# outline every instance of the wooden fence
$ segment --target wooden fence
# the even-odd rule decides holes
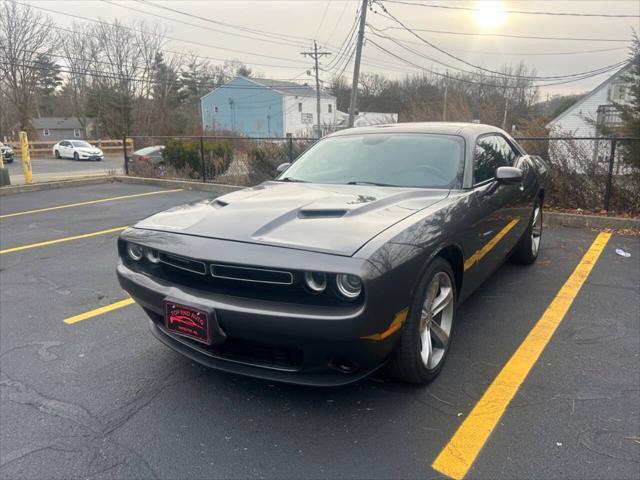
[[[48,158],[54,158],[52,151],[53,147],[57,142],[53,141],[29,141],[30,154],[32,158],[39,158],[43,157]],[[122,154],[123,150],[122,139],[99,139],[97,140],[86,140],[87,142],[96,147],[101,149],[106,154]],[[16,158],[21,158],[21,150],[19,142],[8,142],[7,144],[11,146],[14,152]],[[127,152],[130,153],[133,151],[133,141],[131,138],[127,138]]]

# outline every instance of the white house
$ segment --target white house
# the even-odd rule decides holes
[[[557,116],[546,125],[550,137],[597,137],[602,136],[602,126],[609,130],[614,130],[622,124],[619,112],[615,105],[628,103],[629,82],[623,78],[632,65],[628,64],[612,75],[570,107]],[[610,142],[602,140],[588,141],[559,141],[551,141],[549,154],[552,159],[561,157],[566,158],[578,171],[586,171],[586,161],[600,162],[608,161],[610,154]]]
[[[302,85],[292,82],[238,76],[224,85],[217,88],[201,98],[203,131],[223,130],[242,133],[250,137],[283,137],[289,134],[299,137],[314,136],[316,132],[317,119],[317,101],[316,90],[307,85]],[[336,119],[336,98],[321,91],[320,125],[329,129],[334,126]]]

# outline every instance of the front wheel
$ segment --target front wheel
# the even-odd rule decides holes
[[[542,235],[542,223],[543,217],[542,202],[537,198],[529,225],[527,229],[519,241],[511,255],[510,259],[515,263],[529,265],[534,263],[538,257]]]
[[[456,294],[454,276],[451,266],[445,259],[437,257],[428,267],[417,289],[411,304],[406,322],[401,334],[400,342],[389,363],[389,371],[394,378],[411,383],[426,384],[435,378],[441,371],[450,346],[456,308]]]

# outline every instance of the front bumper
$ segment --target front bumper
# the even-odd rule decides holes
[[[371,323],[380,323],[380,318],[373,318],[366,304],[349,306],[321,306],[270,301],[212,293],[173,284],[134,270],[121,262],[116,269],[120,284],[150,316],[152,333],[167,346],[201,364],[224,371],[273,381],[316,386],[337,386],[352,383],[369,375],[384,364],[395,345],[398,335],[392,335],[380,342],[361,338],[371,333]],[[226,340],[217,346],[209,346],[169,333],[164,326],[164,300],[168,297],[185,305],[197,305],[214,311],[219,327],[226,336]]]
[[[79,154],[79,158],[83,160],[91,160],[98,161],[103,160],[104,155],[98,154]]]

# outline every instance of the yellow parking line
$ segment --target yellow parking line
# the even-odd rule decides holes
[[[462,479],[467,473],[512,399],[543,351],[572,304],[610,238],[611,233],[600,233],[566,282],[528,335],[509,360],[433,463],[432,467],[439,472],[455,479]]]
[[[129,227],[123,226],[125,227],[118,227],[100,231],[78,235],[61,238],[37,243],[0,250],[0,254],[6,254],[55,244],[81,239],[122,231]]]
[[[3,219],[18,216],[51,211],[82,206],[127,199],[167,193],[173,193],[183,191],[183,189],[175,189],[171,190],[166,190],[154,191],[142,193],[112,197],[76,203],[43,208],[25,211],[2,215],[0,215],[0,219]]]
[[[128,298],[117,302],[74,316],[70,317],[64,319],[64,323],[68,324],[72,324],[106,313],[122,308],[135,303],[132,298]]]
[[[488,252],[494,248],[497,244],[519,221],[518,219],[513,219],[501,230],[486,244],[482,248],[478,250],[472,255],[464,262],[464,272],[470,268],[482,259]]]

